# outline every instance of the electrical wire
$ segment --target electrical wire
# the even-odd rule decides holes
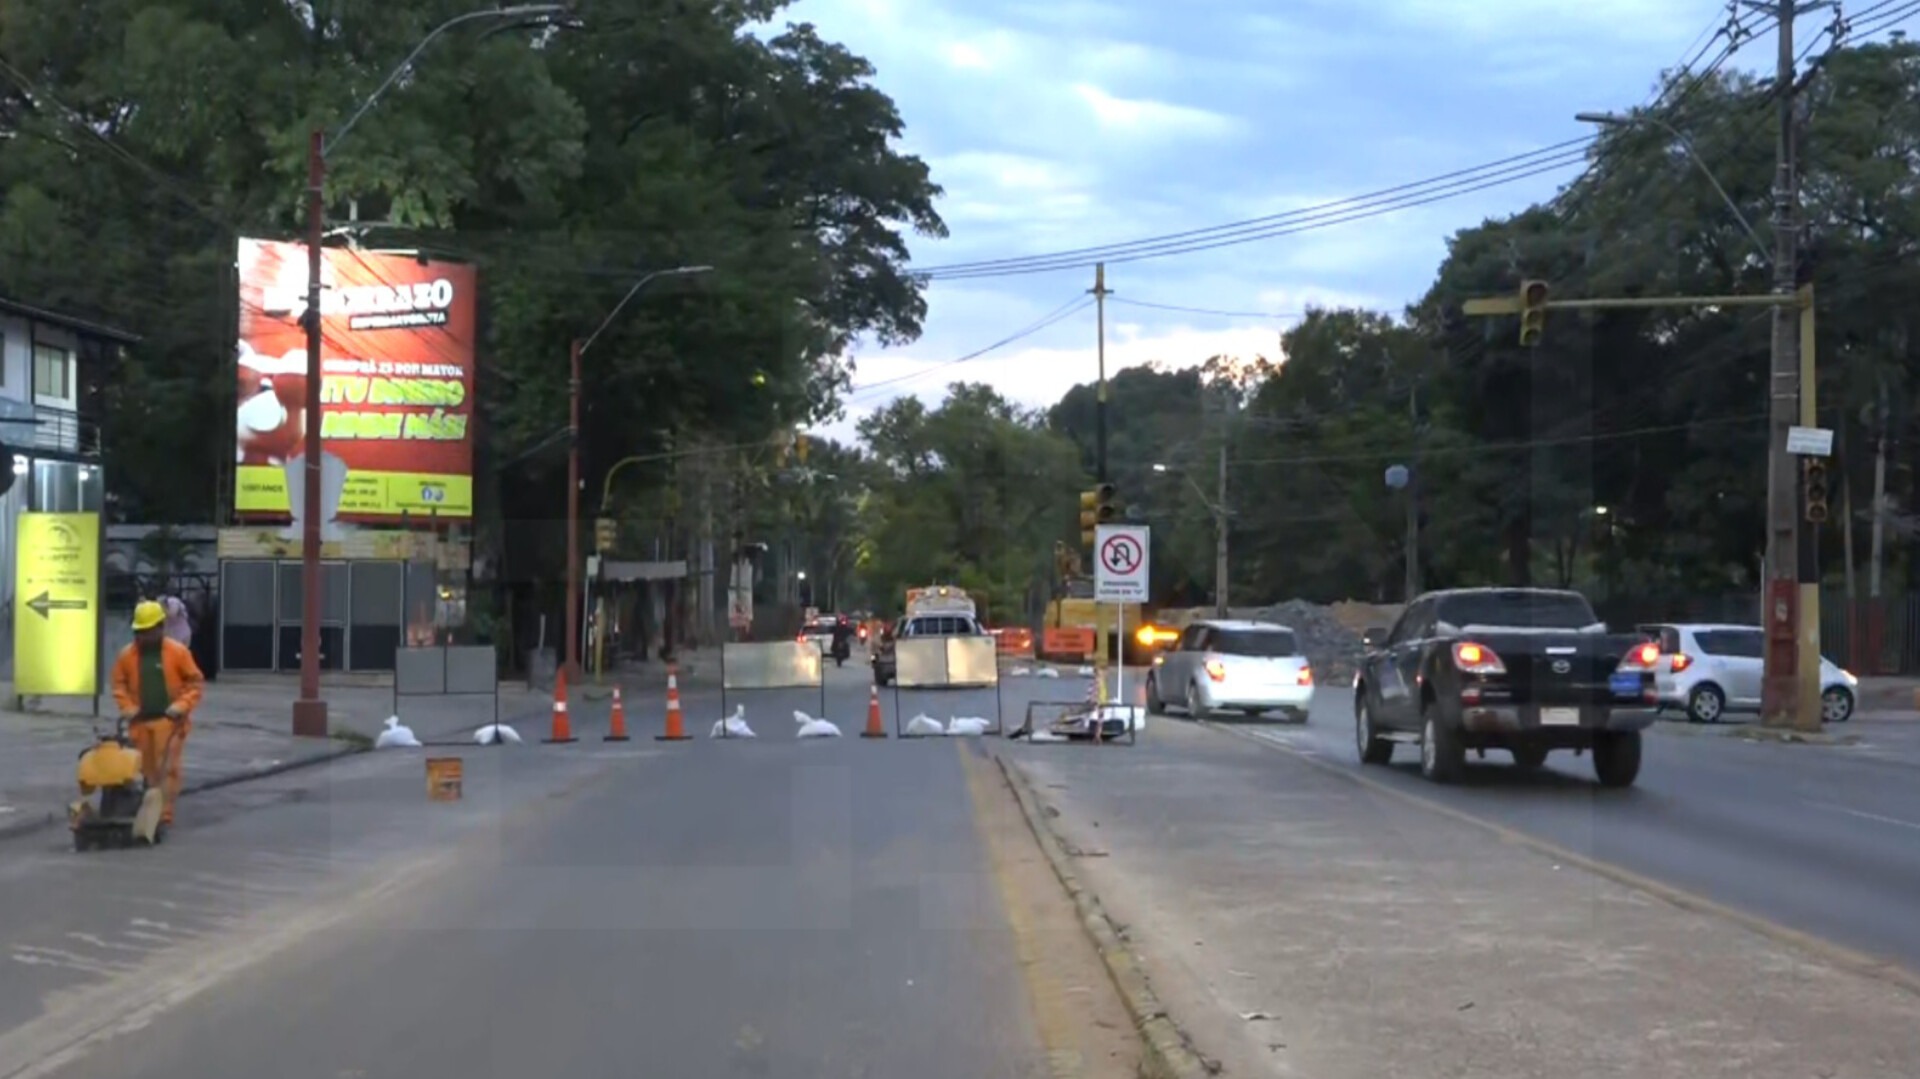
[[[1297,320],[1306,317],[1306,312],[1277,312],[1228,310],[1183,306],[1125,298],[1110,295],[1107,299],[1108,303],[1170,312],[1187,313],[1229,318],[1252,318],[1285,321]]]
[[[944,370],[978,360],[1000,349],[1036,334],[1092,306],[1096,300],[1083,296],[1078,296],[1024,328],[983,347],[951,360],[943,361],[923,370],[855,387],[843,403],[851,404],[870,399],[873,391],[930,376]]]
[[[1125,263],[1234,246],[1378,216],[1465,195],[1563,169],[1585,159],[1585,148],[1598,136],[1586,136],[1485,165],[1280,214],[1118,244],[1043,255],[940,266],[910,272],[918,280],[946,281],[1012,276],[1085,268],[1100,263]]]

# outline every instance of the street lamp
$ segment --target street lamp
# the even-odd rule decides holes
[[[582,567],[579,545],[579,502],[582,483],[580,475],[580,411],[582,380],[581,361],[587,350],[608,327],[632,298],[649,282],[664,276],[690,276],[709,272],[714,268],[707,265],[688,265],[650,272],[640,277],[628,290],[593,332],[584,340],[575,337],[570,348],[568,501],[567,542],[566,646],[563,668],[571,675],[578,675],[582,588],[580,577]]]
[[[1689,139],[1677,128],[1663,119],[1649,115],[1622,115],[1609,113],[1581,112],[1575,116],[1576,121],[1605,126],[1631,127],[1644,125],[1658,128],[1677,141],[1715,190],[1754,245],[1764,264],[1772,264],[1772,257],[1754,228],[1705,162]]]
[[[1150,466],[1156,474],[1178,473],[1188,484],[1215,519],[1216,537],[1214,584],[1216,616],[1227,616],[1229,599],[1229,513],[1227,505],[1227,445],[1223,440],[1218,455],[1218,493],[1212,499],[1185,469],[1174,469],[1164,463],[1156,462]]]
[[[324,189],[327,157],[434,40],[458,25],[483,19],[510,19],[566,13],[562,4],[528,4],[471,11],[447,20],[428,32],[407,56],[363,102],[330,139],[317,127],[309,135],[307,210],[308,283],[305,312],[306,368],[302,542],[300,691],[292,709],[292,733],[297,737],[327,737],[328,729],[327,703],[320,696],[320,621],[322,402],[322,323],[321,302]]]

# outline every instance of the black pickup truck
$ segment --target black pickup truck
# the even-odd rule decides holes
[[[1538,768],[1552,750],[1592,751],[1596,777],[1604,787],[1628,787],[1636,780],[1641,760],[1641,731],[1652,723],[1653,673],[1659,650],[1639,634],[1609,634],[1585,598],[1576,592],[1544,589],[1489,588],[1436,591],[1416,597],[1391,629],[1371,629],[1365,636],[1366,652],[1355,685],[1355,733],[1362,763],[1388,764],[1397,741],[1420,746],[1422,775],[1435,782],[1454,782],[1463,770],[1467,751],[1506,750],[1519,767]]]

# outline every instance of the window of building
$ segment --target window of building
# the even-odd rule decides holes
[[[68,350],[50,345],[36,344],[34,350],[33,388],[36,396],[70,402],[74,400],[74,371],[73,354]]]

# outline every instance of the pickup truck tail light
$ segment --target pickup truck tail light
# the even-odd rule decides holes
[[[1670,658],[1670,670],[1674,673],[1682,672],[1692,665],[1694,658],[1684,653],[1675,653]]]
[[[1505,673],[1504,664],[1493,650],[1479,643],[1470,641],[1460,641],[1452,645],[1452,656],[1456,668],[1464,673],[1479,674],[1498,674]]]
[[[1204,669],[1211,680],[1216,683],[1224,681],[1226,676],[1226,671],[1223,663],[1217,659],[1208,659],[1204,665]]]
[[[1313,677],[1311,668],[1303,666],[1299,671],[1297,675],[1297,685],[1302,686],[1313,686]]]
[[[1629,650],[1619,663],[1619,668],[1623,670],[1651,670],[1655,668],[1661,655],[1659,646],[1652,642],[1644,642]]]

